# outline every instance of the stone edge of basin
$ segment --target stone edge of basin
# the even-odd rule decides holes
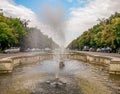
[[[86,62],[99,65],[103,65],[108,67],[108,70],[110,74],[120,74],[120,58],[110,56],[106,56],[102,55],[104,56],[89,53],[85,52],[78,52],[76,53],[81,53],[77,55],[81,55],[80,54],[87,56],[86,57]]]
[[[46,57],[46,54],[24,54],[23,55],[17,56],[13,56],[7,57],[0,59],[0,74],[5,73],[11,73],[15,67],[20,65],[21,64],[28,64],[29,63],[41,61],[45,59],[49,59]],[[47,55],[51,55],[49,54],[47,54]],[[49,58],[51,58],[50,56]]]
[[[105,63],[108,65],[110,75],[111,74],[120,74],[120,58],[116,57],[108,56],[94,55],[92,55],[96,57],[109,59],[111,61],[109,63]]]
[[[13,68],[12,61],[13,60],[9,57],[5,58],[0,59],[0,73],[8,73],[12,72]]]
[[[85,62],[101,65],[103,65],[107,66],[110,74],[120,74],[120,58],[112,57],[108,56],[94,55],[95,54],[82,53],[78,52],[81,54],[67,54],[65,55],[70,55],[66,58],[77,59],[81,60]],[[14,68],[22,63],[23,64],[27,62],[30,63],[28,62],[33,62],[35,59],[35,63],[36,62],[40,60],[44,60],[45,58],[48,59],[48,57],[46,57],[46,54],[29,54],[25,54],[24,56],[24,54],[20,56],[13,56],[5,58],[0,59],[0,73],[8,73],[12,72]],[[54,55],[52,54],[47,54],[48,55]]]

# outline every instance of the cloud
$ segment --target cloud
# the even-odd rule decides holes
[[[36,14],[31,10],[21,5],[17,5],[12,1],[14,0],[0,0],[0,9],[3,9],[3,12],[5,16],[15,18],[20,18],[22,20],[27,19],[25,20],[30,20],[29,25],[27,26],[32,27],[36,27],[42,31],[42,32],[50,37],[52,37],[52,38],[55,42],[60,44],[62,39],[60,39],[61,35],[63,36],[63,33],[59,32],[52,31],[54,30],[48,25],[47,25],[40,21],[40,19],[37,14]]]
[[[29,9],[21,5],[17,5],[11,0],[0,0],[0,9],[3,9],[3,12],[5,16],[15,18],[20,18],[22,21],[24,19],[32,21],[29,23],[30,28],[31,27],[33,27],[42,26],[43,24],[39,22],[37,17],[35,13]]]
[[[120,12],[120,6],[119,4],[120,0],[88,0],[90,2],[84,5],[86,6],[82,7],[78,7],[76,8],[74,7],[70,8],[70,15],[69,19],[65,22],[66,26],[64,30],[64,32],[66,39],[66,44],[67,44],[74,39],[80,35],[85,31],[92,27],[94,25],[98,23],[97,19],[100,18],[108,18],[110,15],[115,13],[116,12]],[[0,0],[0,9],[3,9],[4,13],[5,16],[18,18],[20,17],[22,19],[26,19],[32,21],[29,24],[30,27],[38,27],[43,33],[48,35],[48,36],[53,38],[58,44],[60,39],[60,38],[56,36],[60,36],[58,35],[60,34],[52,32],[51,28],[48,26],[39,21],[39,17],[37,17],[37,14],[36,14],[31,10],[21,5],[17,5],[12,1],[14,0]],[[76,0],[77,1],[81,2],[86,1],[86,0]],[[70,2],[74,2],[75,0],[68,0]]]
[[[110,15],[115,13],[116,12],[120,12],[120,4],[119,6],[120,0],[114,0],[116,1],[110,0],[89,0],[89,2],[85,7],[79,8],[71,8],[70,11],[70,16],[71,16],[69,20],[65,23],[67,23],[67,27],[66,32],[67,30],[66,34],[67,33],[66,39],[67,37],[67,43],[68,43],[80,35],[85,31],[92,27],[94,25],[98,23],[97,19],[100,18],[108,18]]]
[[[30,20],[29,25],[29,27],[36,27],[46,34],[49,35],[50,38],[53,34],[51,34],[49,27],[44,24],[43,23],[39,21],[39,19],[35,13],[31,10],[21,5],[17,5],[12,1],[14,0],[0,0],[0,9],[3,9],[3,14],[8,17],[16,18],[20,18],[22,20],[27,19],[25,20]]]

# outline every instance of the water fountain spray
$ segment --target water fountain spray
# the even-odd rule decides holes
[[[53,58],[54,56],[54,61],[58,62],[58,70],[56,70],[55,78],[55,82],[57,86],[58,81],[60,84],[61,82],[59,79],[59,72],[62,67],[64,67],[64,63],[65,62],[61,61],[60,54],[63,54],[64,53],[65,37],[64,31],[65,25],[65,20],[64,22],[65,18],[65,13],[62,7],[58,6],[60,7],[55,6],[55,7],[48,5],[43,7],[45,8],[43,9],[44,11],[42,12],[43,16],[43,21],[46,25],[50,27],[51,30],[50,30],[53,35],[53,38],[57,41],[59,45],[59,49],[58,49],[54,51],[54,55]],[[54,46],[53,48],[55,48]]]

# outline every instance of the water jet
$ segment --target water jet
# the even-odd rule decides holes
[[[67,83],[63,81],[59,78],[54,78],[56,79],[46,81],[47,84],[51,87],[57,88],[61,87],[65,87]]]

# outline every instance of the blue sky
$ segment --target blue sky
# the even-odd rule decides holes
[[[38,13],[40,9],[43,4],[49,4],[56,7],[57,5],[61,5],[65,10],[68,15],[71,8],[85,7],[84,6],[90,2],[87,1],[89,0],[14,0],[15,3],[19,5],[22,5],[26,7],[31,9],[33,11],[37,13],[37,11]]]

